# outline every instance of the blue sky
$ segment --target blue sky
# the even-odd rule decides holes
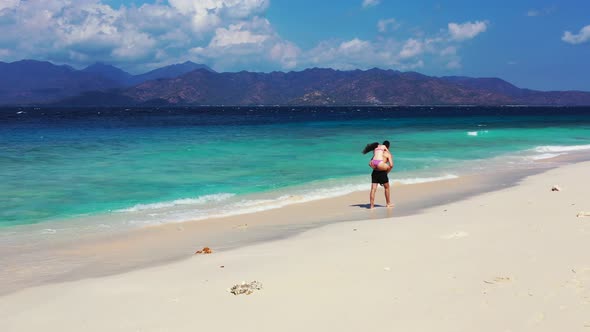
[[[544,90],[590,90],[590,0],[535,1],[527,0],[503,0],[480,2],[461,0],[436,1],[362,0],[195,0],[126,1],[110,0],[0,0],[0,61],[8,62],[26,58],[30,58],[68,64],[80,68],[97,61],[110,63],[133,73],[143,72],[161,66],[188,60],[206,64],[219,71],[286,71],[317,67],[329,67],[343,70],[376,68],[418,72],[434,76],[457,75],[480,77],[500,77],[520,87]]]

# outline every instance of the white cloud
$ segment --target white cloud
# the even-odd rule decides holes
[[[329,67],[343,70],[360,69],[366,69],[374,67],[391,68],[402,70],[412,70],[425,67],[427,63],[431,64],[442,61],[446,63],[459,59],[456,53],[458,48],[449,45],[450,40],[436,36],[428,38],[412,38],[402,41],[398,41],[392,38],[379,38],[375,40],[366,40],[354,39],[342,42],[330,41],[323,41],[314,48],[301,54],[299,63],[305,67]]]
[[[423,66],[425,65],[423,60],[418,60],[418,61],[411,63],[402,64],[400,67],[400,69],[405,70],[413,70],[421,68],[425,67]]]
[[[414,57],[422,53],[424,48],[423,43],[415,39],[411,38],[407,40],[399,54],[402,59],[407,58]]]
[[[251,20],[233,24],[226,28],[224,27],[216,29],[215,33],[208,45],[195,47],[190,50],[190,54],[197,57],[207,63],[212,64],[217,69],[224,70],[231,68],[251,69],[256,68],[276,69],[276,67],[283,69],[292,69],[298,64],[299,49],[295,44],[284,40],[276,33],[267,19],[255,17]]]
[[[378,21],[377,25],[378,31],[382,33],[388,31],[388,29],[394,30],[398,28],[399,26],[394,18],[391,18],[387,19],[383,19]]]
[[[355,39],[341,43],[339,47],[340,50],[347,53],[355,53],[362,52],[368,47],[370,47],[370,43],[368,41],[364,41],[357,38],[355,38]]]
[[[258,15],[264,12],[269,7],[269,0],[197,0],[169,0],[171,7],[186,15],[195,15],[197,19],[211,15],[219,17],[228,17],[240,19],[248,18],[253,15]]]
[[[380,3],[380,0],[363,0],[362,5],[363,8],[366,8],[376,6]]]
[[[561,39],[565,42],[572,44],[580,44],[586,42],[590,40],[590,25],[587,25],[580,29],[579,33],[575,34],[574,34],[569,31],[565,31]]]
[[[295,44],[288,42],[284,42],[275,44],[272,48],[270,54],[271,59],[275,61],[279,61],[285,69],[292,69],[296,67],[298,63],[297,64],[298,57],[301,51]]]
[[[440,51],[440,55],[442,56],[455,55],[457,52],[457,48],[454,46],[449,46],[447,47],[446,47]]]
[[[244,47],[247,54],[256,53],[267,61],[269,67],[276,58],[277,65],[293,66],[293,45],[279,37],[267,20],[261,19],[270,4],[269,0],[170,0],[166,2],[155,0],[137,7],[123,5],[116,9],[98,0],[28,0],[0,0],[0,48],[11,49],[11,53],[3,52],[3,60],[17,60],[23,58],[33,58],[81,66],[97,61],[107,62],[133,70],[140,71],[174,59],[186,61],[191,49],[213,49],[207,53],[215,53],[222,57],[229,57],[236,53],[235,48]],[[277,51],[271,56],[274,45],[282,45],[284,56],[276,57]],[[223,54],[216,51],[222,48],[231,48],[233,53]],[[211,62],[214,67],[218,59],[200,57]],[[232,63],[223,59],[220,63]]]
[[[235,24],[230,26],[227,28],[219,28],[217,29],[214,37],[211,41],[209,45],[210,47],[219,48],[243,44],[261,44],[269,38],[269,36],[264,34],[257,34],[247,29],[244,29],[244,24]]]
[[[20,0],[0,0],[0,11],[4,10],[5,9],[12,9],[18,6]]]
[[[470,39],[487,30],[487,25],[488,25],[487,21],[477,21],[473,22],[467,22],[462,24],[454,23],[448,23],[448,29],[452,39],[459,41]]]
[[[458,69],[462,67],[462,65],[460,59],[453,59],[447,63],[446,67],[449,69]]]
[[[332,40],[324,41],[320,42],[316,47],[303,53],[300,58],[300,64],[304,67],[329,67],[342,70],[365,69],[376,66],[383,67],[388,67],[397,66],[399,63],[396,50],[397,46],[393,41],[389,40],[378,42],[356,39],[340,42]]]
[[[545,16],[548,15],[552,14],[556,9],[556,7],[546,7],[548,8],[538,9],[531,9],[526,12],[526,16],[531,17]]]
[[[302,69],[315,66],[342,69],[393,68],[403,70],[421,68],[434,63],[444,67],[448,64],[460,63],[459,42],[485,31],[486,22],[451,23],[448,30],[430,36],[424,33],[402,40],[381,34],[374,39],[355,38],[319,41],[315,47],[302,50],[294,43],[281,37],[265,15],[270,4],[270,0],[185,0],[153,1],[137,7],[123,5],[116,9],[100,0],[0,0],[0,60],[7,61],[30,58],[70,64],[79,67],[98,61],[107,62],[133,72],[141,72],[161,66],[190,60],[208,65],[219,71],[247,70],[260,71]],[[381,19],[377,24],[378,31],[385,32],[397,29],[396,19]],[[378,5],[379,1],[363,1],[366,6]]]

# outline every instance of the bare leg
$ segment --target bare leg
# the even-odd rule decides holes
[[[374,207],[375,195],[377,188],[377,183],[372,183],[370,193],[370,209],[373,209]]]
[[[390,186],[389,182],[388,182],[384,184],[385,193],[386,205],[388,207],[393,207],[393,204],[391,203],[390,194]]]

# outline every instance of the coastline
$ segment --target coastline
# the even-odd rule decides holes
[[[2,265],[6,267],[0,277],[0,296],[34,286],[112,275],[189,259],[197,249],[208,245],[218,251],[224,251],[295,236],[300,233],[330,224],[361,220],[395,218],[418,214],[422,210],[513,186],[526,177],[563,164],[579,162],[590,159],[590,154],[578,153],[538,161],[542,167],[464,176],[453,179],[407,185],[397,183],[392,186],[393,201],[397,204],[395,209],[380,208],[383,198],[382,188],[377,193],[378,208],[370,211],[366,209],[368,198],[368,191],[356,192],[342,196],[294,204],[275,209],[226,217],[151,226],[118,233],[67,239],[49,244],[16,246],[4,250]]]
[[[528,176],[515,185],[438,204],[416,213],[400,216],[333,223],[288,237],[220,251],[207,255],[122,274],[35,287],[0,297],[0,325],[4,331],[74,331],[83,326],[88,331],[146,331],[210,329],[255,331],[298,330],[311,327],[344,331],[373,330],[460,331],[474,329],[485,331],[586,331],[590,325],[587,313],[590,307],[590,217],[575,217],[579,211],[590,211],[590,189],[580,179],[587,177],[590,161],[564,165]],[[249,296],[233,296],[225,290],[241,280],[263,282],[263,289]],[[552,193],[551,186],[558,184],[563,190]],[[450,182],[436,184],[444,189]]]

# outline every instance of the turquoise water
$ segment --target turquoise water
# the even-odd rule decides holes
[[[345,191],[359,190],[368,181],[370,156],[359,153],[366,143],[390,139],[395,159],[394,178],[401,179],[440,177],[469,171],[483,165],[482,160],[507,160],[511,163],[526,164],[538,159],[578,150],[590,149],[590,108],[564,109],[450,109],[321,108],[298,109],[266,108],[246,109],[200,108],[171,110],[0,110],[0,227],[40,223],[83,216],[142,212],[147,219],[174,215],[174,219],[201,217],[230,204],[232,210],[264,208],[280,202],[286,203],[289,195],[308,196],[310,200]]]

